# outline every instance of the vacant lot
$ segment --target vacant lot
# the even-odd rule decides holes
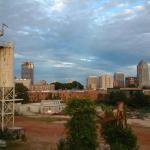
[[[7,150],[55,150],[57,146],[57,141],[58,143],[59,139],[63,137],[65,133],[65,129],[63,123],[51,123],[53,122],[53,118],[51,121],[44,119],[43,120],[38,118],[37,119],[33,118],[21,117],[16,117],[15,121],[16,119],[15,125],[25,127],[26,130],[27,142],[20,142],[18,141],[10,143]]]
[[[57,144],[60,138],[64,137],[66,132],[65,129],[64,125],[62,121],[64,119],[48,119],[47,121],[47,118],[41,119],[41,117],[39,118],[30,118],[19,116],[21,117],[16,117],[16,126],[21,126],[25,127],[26,130],[27,142],[21,142],[17,141],[9,143],[9,147],[4,150],[56,150],[57,148]],[[143,127],[138,124],[134,123],[132,126],[134,131],[138,137],[140,145],[140,150],[150,150],[150,128],[146,127]]]

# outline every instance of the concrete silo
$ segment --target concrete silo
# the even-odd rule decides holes
[[[14,126],[14,101],[15,99],[14,94],[15,96],[14,81],[13,65],[14,55],[14,51],[13,44],[11,43],[8,43],[4,44],[0,44],[0,107],[1,129],[4,130],[4,128],[10,126]]]

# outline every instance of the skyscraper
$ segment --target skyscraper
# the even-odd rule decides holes
[[[87,89],[96,90],[98,87],[98,78],[95,76],[89,76],[87,79]]]
[[[120,72],[116,72],[115,74],[114,72],[114,87],[119,88],[123,88],[124,86],[124,74]]]
[[[108,90],[106,89],[108,88],[113,88],[113,79],[112,75],[106,74],[99,77],[99,83],[100,89]]]
[[[33,84],[34,80],[34,64],[32,62],[26,61],[27,62],[23,62],[21,66],[21,78],[24,79],[31,79],[31,83]]]
[[[141,60],[138,65],[137,67],[137,71],[138,85],[140,87],[149,86],[149,74],[148,63],[146,61],[142,60]]]

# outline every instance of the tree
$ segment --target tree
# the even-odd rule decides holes
[[[134,97],[133,95],[129,100],[128,98],[127,105],[133,108],[148,108],[149,110],[150,106],[150,96],[146,95],[145,95],[142,93],[136,93],[135,95],[134,93]]]
[[[66,145],[64,150],[96,150],[97,145],[97,141],[96,124],[96,113],[95,106],[93,102],[87,99],[77,99],[75,98],[68,101],[67,106],[65,110],[67,114],[71,116],[71,118],[66,125],[67,129],[68,129],[66,141]],[[63,145],[62,143],[61,145]]]
[[[117,124],[115,120],[114,121],[108,122],[103,124],[102,126],[104,138],[106,141],[110,146],[111,150],[136,150],[138,149],[137,142],[137,138],[133,133],[130,127],[124,128],[122,126],[118,125]]]
[[[62,83],[58,82],[52,83],[56,86],[55,87],[56,90],[63,89],[61,90],[68,89],[68,90],[75,89],[84,89],[84,86],[80,83],[76,81],[71,82],[73,83]]]
[[[21,83],[16,83],[15,86],[15,90],[16,98],[19,99],[23,99],[23,103],[27,103],[29,101],[28,92],[28,88]]]
[[[72,88],[75,89],[84,89],[84,86],[80,83],[76,81],[73,81],[72,84]]]
[[[112,92],[108,95],[107,95],[103,101],[104,103],[115,106],[117,103],[117,102],[122,101],[124,101],[124,103],[127,99],[127,97],[125,93],[121,91],[117,91],[119,92]]]
[[[64,84],[59,82],[52,83],[55,85],[55,90],[64,89],[65,89]]]

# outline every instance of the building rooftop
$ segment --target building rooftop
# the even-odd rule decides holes
[[[147,63],[146,61],[142,59],[139,63],[138,65],[144,64],[148,64]]]

